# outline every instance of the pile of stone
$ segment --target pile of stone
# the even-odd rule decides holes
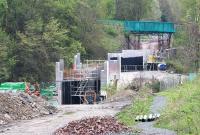
[[[57,112],[57,109],[54,107],[50,105],[43,99],[34,95],[31,96],[25,93],[0,93],[0,126],[3,125],[7,124],[16,120],[28,120],[37,117],[39,117],[55,113]]]
[[[76,121],[71,122],[65,127],[58,129],[55,133],[55,135],[102,135],[115,134],[125,132],[131,132],[131,130],[122,124],[118,122],[117,121],[115,118],[111,117],[92,117],[94,118],[90,118]]]

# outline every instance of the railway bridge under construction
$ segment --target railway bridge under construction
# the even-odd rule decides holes
[[[130,40],[130,34],[138,37],[137,44],[132,46],[128,43],[128,50],[123,50],[119,53],[108,53],[108,57],[107,60],[89,60],[84,63],[81,62],[79,53],[74,56],[74,61],[73,68],[67,71],[64,66],[64,61],[62,60],[56,63],[56,87],[58,94],[58,100],[60,104],[69,104],[92,103],[101,100],[106,96],[102,90],[109,85],[119,79],[120,81],[121,73],[125,72],[144,71],[144,70],[151,71],[153,70],[156,71],[158,70],[158,65],[164,63],[163,59],[170,55],[166,50],[170,50],[171,46],[170,47],[171,36],[175,31],[175,27],[173,23],[169,22],[138,21],[127,21],[105,20],[99,20],[96,22],[105,25],[110,25],[123,27],[127,40]],[[140,46],[140,35],[158,35],[158,47],[154,48],[155,49],[147,48],[145,49]]]

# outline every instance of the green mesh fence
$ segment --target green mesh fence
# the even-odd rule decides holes
[[[41,91],[40,92],[41,96],[45,97],[49,100],[53,98],[56,88],[55,83],[41,83],[40,85]]]
[[[0,92],[25,92],[26,87],[26,83],[24,82],[3,82],[5,83],[0,83]],[[40,92],[41,96],[46,97],[48,99],[52,99],[52,98],[54,95],[56,87],[54,83],[41,83],[40,86]],[[35,89],[33,85],[31,85],[30,88],[31,91],[33,92]]]
[[[14,92],[19,91],[25,91],[25,90],[26,83],[24,82],[4,82],[6,83],[1,83],[0,85],[0,89],[1,93],[3,91],[7,92],[5,91],[10,91]]]

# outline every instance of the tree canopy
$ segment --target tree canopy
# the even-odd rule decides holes
[[[151,15],[152,11],[152,8],[153,0],[116,0],[116,14],[115,18],[117,19],[124,20],[140,20],[150,15]]]
[[[96,20],[100,19],[141,20],[148,18],[152,19],[159,18],[155,12],[160,12],[170,20],[174,20],[177,16],[181,16],[177,21],[191,22],[198,30],[200,25],[199,20],[199,0],[181,0],[181,4],[176,0],[180,7],[188,10],[183,10],[181,15],[176,15],[176,11],[172,0],[167,0],[167,7],[162,6],[162,0],[0,0],[0,68],[0,81],[50,81],[54,79],[54,72],[55,62],[62,58],[66,61],[66,66],[70,67],[73,61],[73,57],[76,53],[80,52],[85,59],[95,58],[100,59],[105,58],[108,51],[112,52],[122,48],[120,41],[123,36],[119,31],[111,26],[105,26],[97,24]],[[185,32],[179,32],[176,36],[175,42],[180,44],[183,40],[182,36],[189,38]],[[194,35],[191,44],[197,47],[197,41],[198,37],[193,30]],[[161,5],[154,5],[159,2]],[[160,7],[159,11],[156,7]],[[197,54],[195,57],[199,58]],[[197,59],[195,62],[198,64]]]

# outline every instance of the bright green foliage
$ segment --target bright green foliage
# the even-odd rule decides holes
[[[168,128],[173,130],[177,132],[178,134],[179,135],[195,135],[200,133],[200,125],[199,127],[200,120],[200,116],[199,118],[200,112],[200,106],[199,102],[200,98],[200,88],[199,90],[200,84],[200,80],[199,77],[196,81],[189,82],[179,87],[162,93],[162,95],[164,95],[168,97],[168,103],[169,103],[166,109],[163,113],[162,116],[158,122],[157,121],[157,126],[164,128]]]
[[[115,13],[115,0],[98,0],[98,3],[97,8],[102,19],[103,18],[112,19],[114,17]]]
[[[182,2],[184,9],[185,9],[187,10],[183,10],[183,12],[185,15],[185,17],[184,17],[186,21],[194,22],[199,24],[200,26],[200,7],[199,9],[200,5],[200,1],[198,0],[189,0],[191,1],[186,0],[182,0]]]
[[[135,119],[138,115],[148,115],[146,114],[150,113],[150,107],[153,101],[153,100],[152,96],[147,94],[148,93],[146,88],[140,91],[138,96],[134,98],[132,105],[126,108],[119,113],[117,115],[118,120],[123,123],[127,125],[132,127],[132,126],[136,124]]]
[[[177,55],[175,60],[173,56],[169,61],[172,64],[179,69],[175,70],[178,70],[184,72],[195,72],[199,70],[200,64],[200,39],[199,41],[200,33],[200,8],[199,10],[200,5],[200,1],[198,0],[170,0],[164,1],[160,0],[163,4],[162,8],[164,15],[168,15],[168,19],[171,20],[175,21],[177,24],[177,31],[174,36],[173,48],[174,47],[176,47],[178,51],[177,50]],[[163,3],[167,3],[168,9]]]
[[[175,41],[173,43],[174,47],[180,47],[186,43],[188,39],[188,36],[186,32],[186,28],[183,26],[179,26],[177,29],[177,31],[174,35]]]
[[[118,114],[117,116],[120,122],[121,122],[127,125],[128,126],[132,126],[136,124],[135,119],[138,115],[145,115],[149,113],[149,107],[152,102],[152,98],[148,98],[150,99],[141,100],[137,100],[133,102],[133,104]]]
[[[159,2],[161,13],[161,20],[164,21],[170,21],[175,22],[179,21],[181,15],[180,12],[180,8],[179,3],[180,3],[179,1],[181,0],[158,0]]]
[[[102,46],[107,50],[110,52],[115,52],[116,50],[120,50],[121,48],[121,43],[123,31],[122,29],[116,29],[112,27],[106,26],[104,28],[104,33],[106,36],[102,38],[101,43],[102,41]]]
[[[0,60],[1,58],[0,81],[52,81],[54,78],[54,69],[55,61],[58,61],[61,57],[65,59],[67,67],[71,67],[73,60],[73,55],[79,51],[85,58],[101,59],[106,57],[107,52],[114,52],[122,48],[122,44],[124,41],[123,32],[117,28],[110,28],[113,26],[104,26],[97,23],[96,20],[117,19],[140,20],[151,19],[159,19],[160,14],[158,0],[0,0]],[[196,22],[189,26],[196,26],[189,29],[199,29],[199,0],[181,0],[181,3],[176,0],[168,0],[166,9],[161,9],[161,12],[167,10],[166,14],[172,16],[176,18],[180,16],[181,19],[176,20],[183,20],[187,22]],[[197,40],[200,35],[193,33],[192,35],[187,28],[179,31],[175,38],[175,42],[177,46],[182,43],[188,43],[192,47],[185,50],[191,50],[191,48],[197,47]],[[198,68],[199,54],[198,48],[193,53],[192,61],[186,62],[189,64],[194,63]],[[183,8],[182,14],[177,14],[174,16],[174,13],[179,13],[174,3],[179,3],[177,4]],[[185,39],[191,39],[190,41],[185,42]],[[188,32],[186,35],[184,31]]]
[[[108,51],[112,52],[118,50],[120,47],[121,33],[111,28],[100,25],[95,21],[99,19],[110,19],[114,18],[116,6],[115,0],[65,0],[0,0],[0,22],[1,32],[0,39],[7,39],[0,41],[1,62],[0,65],[2,67],[0,70],[0,81],[10,80],[11,81],[52,81],[54,78],[54,70],[55,62],[61,58],[65,59],[67,67],[71,67],[74,55],[79,51],[83,56],[83,58],[87,58],[100,59],[105,58]],[[149,2],[142,1],[142,5],[149,8]],[[146,7],[143,14],[143,10],[141,19],[145,13],[146,15]],[[134,5],[136,5],[140,1],[135,1]]]
[[[184,61],[174,60],[167,60],[167,62],[166,62],[170,70],[175,71],[177,73],[181,73],[179,74],[186,73],[188,73],[186,72],[191,69],[187,69],[189,67],[183,67],[182,62]]]
[[[0,81],[10,80],[13,81],[50,81],[54,79],[54,70],[55,62],[62,58],[64,58],[67,64],[66,66],[70,67],[73,61],[74,54],[78,52],[85,56],[87,50],[87,57],[104,57],[107,51],[106,50],[101,39],[104,35],[101,29],[95,22],[97,17],[100,17],[100,13],[92,6],[99,4],[105,7],[109,2],[102,1],[102,3],[89,0],[87,1],[61,0],[57,1],[53,0],[45,0],[39,1],[31,0],[27,1],[21,0],[0,0],[0,25],[2,30],[0,33],[0,56],[1,60],[0,65],[1,66],[0,73]],[[104,10],[101,14],[106,16],[110,13],[104,13]],[[10,38],[6,38],[8,34]]]
[[[152,8],[153,0],[147,0],[149,1],[145,0],[116,0],[116,14],[115,18],[117,19],[126,20],[140,20],[149,16],[152,12]]]

